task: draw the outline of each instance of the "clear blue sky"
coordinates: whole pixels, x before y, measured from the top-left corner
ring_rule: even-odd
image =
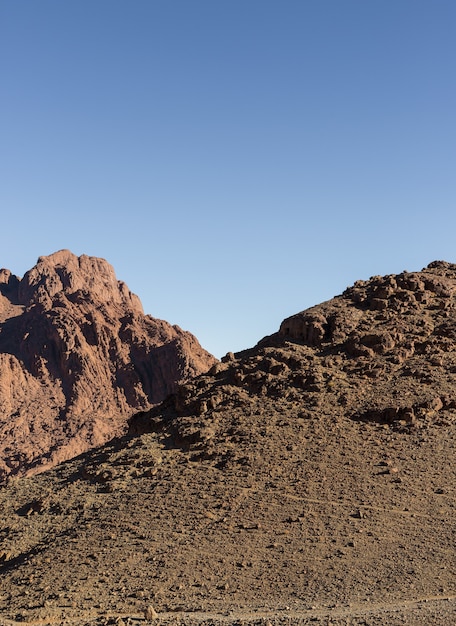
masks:
[[[38,258],[62,248],[106,258],[143,303],[146,312],[191,330],[215,356],[250,347],[265,335],[276,331],[283,318],[336,295],[360,277],[420,269],[434,259],[456,260],[456,1],[448,0],[0,0],[0,265],[21,276]]]

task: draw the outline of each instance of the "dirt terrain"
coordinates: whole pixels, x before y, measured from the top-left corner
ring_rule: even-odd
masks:
[[[280,330],[244,353],[230,354],[205,374],[183,384],[159,406],[131,417],[129,434],[34,477],[12,479],[0,491],[0,624],[211,624],[453,625],[456,621],[456,494],[455,483],[456,419],[456,265],[436,261],[421,272],[374,278],[356,284],[338,297],[283,321]]]
[[[103,259],[83,255],[79,258],[66,249],[39,259],[37,264],[20,279],[7,270],[0,270],[0,482],[11,474],[35,473],[107,441],[124,431],[128,417],[161,401],[182,381],[207,370],[216,360],[201,347],[194,336],[166,322],[144,315],[140,299],[122,282],[117,280],[113,268]]]

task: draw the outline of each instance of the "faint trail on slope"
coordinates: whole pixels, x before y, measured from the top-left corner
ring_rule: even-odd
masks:
[[[453,624],[456,616],[456,595],[447,595],[443,596],[427,596],[394,602],[352,604],[348,606],[337,606],[318,609],[301,610],[285,609],[275,612],[262,609],[248,611],[228,608],[226,612],[181,611],[161,612],[155,620],[147,621],[142,614],[125,612],[98,614],[94,612],[83,612],[74,616],[60,615],[38,618],[24,618],[20,621],[0,617],[0,626],[37,626],[73,624],[77,626],[90,626],[90,624],[114,624],[119,620],[128,620],[124,623],[134,626],[147,623],[160,624],[187,624],[193,626],[205,624],[214,626],[238,623],[249,624],[294,624],[317,623],[321,620],[330,619],[332,624],[338,623],[333,620],[360,618],[387,618],[391,612],[397,620],[405,618],[416,610],[423,610],[428,614],[437,611],[439,622],[428,622],[429,615],[420,615],[425,621],[414,621],[413,624],[438,624],[443,626]],[[370,622],[363,621],[367,626]],[[388,620],[388,624],[394,623]]]

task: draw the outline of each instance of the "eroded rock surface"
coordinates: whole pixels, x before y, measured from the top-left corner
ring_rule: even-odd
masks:
[[[78,257],[65,249],[52,255],[39,258],[37,264],[20,279],[8,270],[0,269],[0,481],[10,474],[37,471],[80,453],[121,433],[128,417],[139,410],[144,410],[161,401],[175,389],[176,383],[203,372],[215,362],[214,358],[202,348],[194,336],[178,327],[144,314],[139,298],[130,292],[125,283],[118,281],[111,265],[102,259],[84,255]]]

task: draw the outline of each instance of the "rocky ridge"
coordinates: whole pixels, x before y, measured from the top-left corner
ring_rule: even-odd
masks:
[[[159,402],[175,389],[177,383],[205,371],[216,360],[203,349],[194,336],[178,327],[144,314],[140,300],[123,282],[117,280],[113,268],[103,259],[83,255],[78,257],[66,249],[39,259],[37,264],[20,279],[8,270],[0,269],[0,481],[11,474],[36,472],[101,444],[122,432],[128,417]]]
[[[456,264],[436,261],[420,272],[408,272],[357,282],[340,296],[285,319],[277,333],[261,340],[255,348],[236,354],[229,354],[204,375],[179,387],[176,393],[166,401],[166,409],[172,417],[168,425],[181,440],[191,440],[198,428],[208,429],[213,416],[232,405],[247,407],[257,402],[258,398],[270,398],[297,408],[304,419],[317,412],[337,420],[343,418],[387,424],[399,429],[419,428],[431,421],[444,424],[456,420]],[[163,414],[162,406],[157,408],[157,414]]]

